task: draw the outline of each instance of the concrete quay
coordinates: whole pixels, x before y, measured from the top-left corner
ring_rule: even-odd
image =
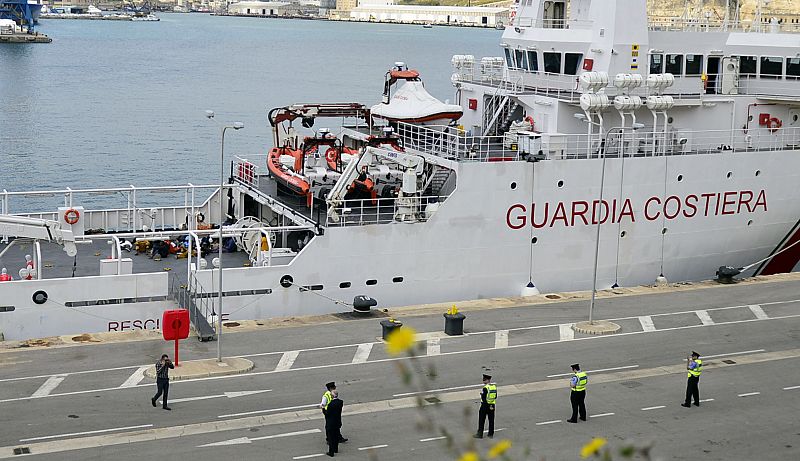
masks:
[[[18,33],[11,34],[0,34],[0,43],[50,43],[54,40],[48,36],[44,34],[34,33],[36,34]]]

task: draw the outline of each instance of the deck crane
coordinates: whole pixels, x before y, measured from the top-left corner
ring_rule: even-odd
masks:
[[[35,25],[34,14],[35,8],[41,8],[41,5],[29,4],[27,0],[0,0],[0,19],[10,19],[15,21],[19,26],[27,29],[27,32],[33,34]]]
[[[71,229],[62,228],[58,221],[35,218],[22,217],[3,214],[0,214],[0,235],[6,235],[13,236],[17,238],[25,238],[56,243],[62,246],[67,255],[74,257],[77,253],[77,249],[74,236]]]

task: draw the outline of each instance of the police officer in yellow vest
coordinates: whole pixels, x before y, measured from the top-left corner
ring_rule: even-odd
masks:
[[[580,418],[582,421],[586,421],[586,409],[585,405],[586,387],[588,380],[587,374],[581,371],[579,364],[572,364],[571,368],[574,375],[570,381],[571,394],[570,397],[572,409],[572,417],[566,421],[569,423],[577,423],[578,414],[580,413]]]
[[[483,438],[484,427],[485,421],[488,417],[489,424],[488,429],[488,437],[493,438],[494,432],[495,410],[497,395],[497,385],[491,382],[491,376],[484,374],[483,377],[483,387],[481,393],[481,405],[479,411],[479,421],[478,430],[474,437],[477,438]]]
[[[328,420],[327,410],[329,405],[334,399],[338,397],[338,393],[335,382],[326,383],[326,390],[323,394],[321,402],[319,406],[325,416],[326,420],[326,427]],[[340,430],[337,430],[339,441],[341,443],[347,442],[348,439],[342,436]],[[326,442],[328,439],[327,434],[326,436]]]
[[[684,407],[689,408],[693,397],[695,407],[696,406],[700,406],[699,394],[699,390],[698,386],[699,382],[699,378],[702,372],[702,361],[699,357],[701,356],[696,352],[692,351],[691,356],[687,358],[687,377],[688,377],[685,401],[682,405]]]

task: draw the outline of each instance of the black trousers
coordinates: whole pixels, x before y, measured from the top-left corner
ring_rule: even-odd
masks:
[[[167,403],[169,387],[169,379],[157,378],[157,392],[153,399],[153,400],[157,400],[163,393],[163,407],[165,408],[168,406]]]
[[[495,410],[495,406],[482,403],[479,410],[479,421],[477,434],[482,436],[483,434],[485,422],[488,416],[489,425],[488,426],[488,435],[491,436],[494,434]]]
[[[326,425],[326,438],[329,448],[328,453],[333,454],[338,453],[338,447],[341,435],[340,432],[340,428],[328,425]]]
[[[692,377],[688,377],[687,384],[685,403],[687,405],[689,405],[693,397],[695,404],[699,404],[699,386],[698,388],[699,381],[699,377],[690,376]]]
[[[579,413],[582,420],[586,420],[586,411],[585,402],[586,390],[582,391],[571,391],[570,397],[572,408],[572,413],[571,420],[576,422]]]

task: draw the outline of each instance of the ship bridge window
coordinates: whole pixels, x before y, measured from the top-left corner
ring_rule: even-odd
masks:
[[[566,53],[564,60],[564,74],[571,75],[577,75],[578,69],[583,56],[582,53]]]
[[[670,73],[676,76],[679,76],[683,74],[683,55],[675,54],[666,54],[666,61],[665,72]]]
[[[515,49],[515,59],[517,67],[523,70],[527,70],[527,64],[525,54],[526,53],[522,50],[517,49],[516,51]]]
[[[779,57],[761,57],[760,75],[764,78],[780,78],[783,74],[783,58]]]
[[[505,48],[505,54],[507,66],[510,69],[515,68],[513,56],[511,51],[509,48]]]
[[[800,79],[800,57],[793,58],[787,58],[786,72],[787,78],[796,79]]]
[[[755,56],[739,56],[740,66],[740,75],[755,75],[757,72],[757,60]]]
[[[544,52],[544,69],[546,73],[561,74],[561,53],[551,52]]]
[[[528,61],[529,69],[532,72],[538,72],[539,70],[538,59],[538,55],[536,51],[532,51],[531,50],[527,51],[527,57]]]
[[[687,54],[685,57],[685,72],[687,76],[698,76],[702,74],[703,55],[693,54]]]
[[[649,74],[662,74],[664,67],[664,54],[651,54],[650,57]]]

